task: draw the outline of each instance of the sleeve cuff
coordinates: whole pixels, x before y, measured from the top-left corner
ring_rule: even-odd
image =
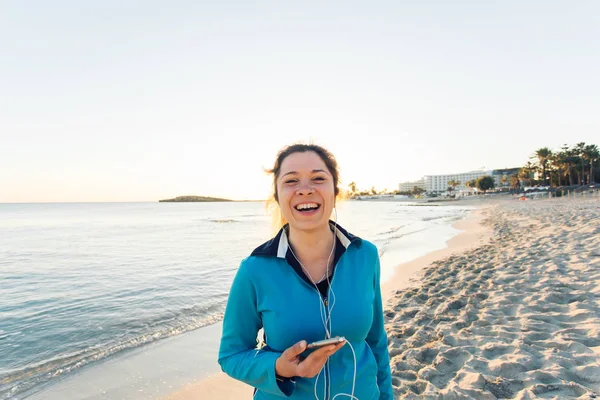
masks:
[[[290,378],[282,377],[276,375],[276,381],[278,386],[282,393],[289,397],[294,392],[295,388],[295,384],[296,382],[294,377]]]

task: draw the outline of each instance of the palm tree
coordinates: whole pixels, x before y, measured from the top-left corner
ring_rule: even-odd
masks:
[[[415,195],[419,195],[425,192],[425,189],[421,188],[417,186],[414,186],[412,192]]]
[[[453,180],[448,181],[449,188],[451,192],[454,191],[457,186],[460,186],[461,182],[453,179]]]
[[[534,174],[536,173],[537,169],[536,165],[528,161],[525,166],[527,170],[530,175],[531,179],[531,184],[533,187],[534,179]]]
[[[355,182],[353,180],[348,186],[350,190],[349,189],[351,197],[352,196],[356,195],[357,191],[357,187]]]
[[[518,177],[521,181],[525,181],[530,187],[530,175],[528,171],[525,167],[524,167],[520,169],[518,173]]]
[[[587,145],[584,150],[583,155],[584,159],[589,161],[590,165],[590,171],[589,175],[588,184],[591,184],[595,182],[594,175],[594,162],[600,158],[600,151],[597,145]]]
[[[585,183],[585,163],[584,154],[586,146],[585,142],[581,142],[576,144],[574,149],[576,153],[580,160],[581,170],[581,176],[580,180],[579,185],[584,185]]]
[[[520,187],[520,183],[519,176],[518,174],[514,174],[509,177],[510,182],[510,188],[513,189],[517,189]]]
[[[561,179],[562,173],[564,169],[564,163],[560,152],[558,153],[552,153],[549,158],[549,166],[548,170],[550,186],[552,187],[554,182],[553,175],[556,176],[556,182],[557,186],[561,186]]]
[[[537,156],[540,166],[542,170],[542,175],[543,185],[546,185],[546,177],[547,165],[550,158],[552,154],[552,152],[549,148],[545,147],[538,149],[535,154]]]
[[[573,177],[573,171],[577,176],[577,180],[578,184],[581,184],[581,173],[577,167],[582,163],[577,154],[577,150],[573,149],[569,149],[567,153],[567,169],[569,173],[569,184],[574,185],[575,183]]]
[[[469,181],[465,182],[465,186],[469,189],[476,189],[476,181],[474,180]]]
[[[573,163],[572,150],[565,144],[557,154],[556,152],[555,165],[559,172],[559,186],[563,184],[561,178],[569,178],[569,184],[573,186]]]
[[[568,165],[567,161],[568,157],[566,153],[564,147],[562,150],[557,153],[556,154],[556,166],[558,170],[559,174],[558,173],[559,179],[559,186],[563,186],[563,180],[565,180],[566,179],[568,174],[567,169],[568,171]],[[566,180],[564,184],[566,185]]]
[[[529,160],[524,167],[519,171],[519,178],[523,181],[527,181],[529,186],[533,186],[533,177],[532,175],[535,169],[535,167]]]

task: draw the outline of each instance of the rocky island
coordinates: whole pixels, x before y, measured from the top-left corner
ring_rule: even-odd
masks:
[[[169,199],[159,200],[159,202],[229,202],[234,200],[227,199],[210,197],[200,196],[179,196],[172,199]]]

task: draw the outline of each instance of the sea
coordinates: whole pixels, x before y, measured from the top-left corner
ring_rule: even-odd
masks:
[[[274,235],[270,215],[263,202],[175,203],[141,202],[137,203],[62,203],[0,204],[0,399],[24,399],[87,365],[101,363],[123,352],[217,323],[222,319],[230,285],[240,263],[256,247]],[[404,201],[345,201],[338,204],[337,222],[352,233],[377,245],[382,263],[382,281],[389,279],[397,265],[446,246],[445,242],[459,232],[451,225],[471,211],[472,206],[427,204]]]

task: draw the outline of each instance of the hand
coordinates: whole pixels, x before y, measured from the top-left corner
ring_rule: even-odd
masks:
[[[345,341],[341,343],[322,347],[316,350],[303,360],[300,359],[300,355],[306,348],[306,341],[303,340],[285,350],[277,360],[275,367],[277,375],[284,377],[294,377],[294,376],[311,378],[317,375],[321,370],[327,359],[345,345]]]

